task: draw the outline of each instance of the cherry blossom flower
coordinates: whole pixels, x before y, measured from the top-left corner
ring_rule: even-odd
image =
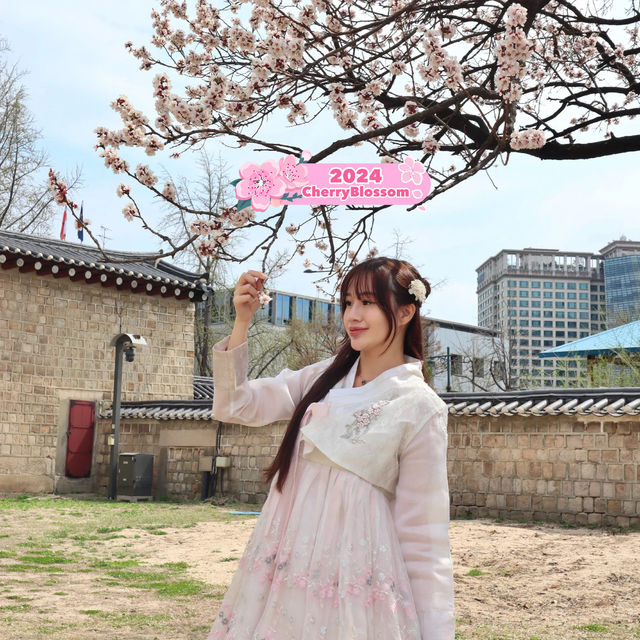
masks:
[[[406,157],[402,163],[398,165],[401,175],[401,182],[406,183],[412,182],[417,185],[422,184],[425,172],[425,168],[421,162],[413,160],[411,157]]]
[[[274,160],[270,160],[260,165],[248,162],[243,165],[240,170],[241,180],[235,187],[236,196],[241,200],[251,200],[251,205],[254,210],[260,212],[266,211],[270,204],[272,197],[277,198],[284,194],[286,187],[285,181],[279,174],[279,169]]]
[[[129,187],[122,183],[117,187],[116,192],[118,196],[118,197],[122,197],[124,195],[129,195],[130,191]]]
[[[162,195],[169,200],[175,200],[177,197],[177,191],[175,187],[172,183],[167,182],[164,187],[162,191]]]
[[[138,215],[136,209],[132,203],[128,203],[123,209],[122,212],[125,217],[128,221],[131,221],[134,217]]]

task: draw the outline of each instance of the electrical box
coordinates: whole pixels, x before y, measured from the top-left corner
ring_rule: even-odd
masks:
[[[153,455],[140,453],[120,453],[118,464],[117,489],[118,496],[130,496],[138,498],[147,498],[151,500],[153,475]]]
[[[219,468],[229,468],[231,465],[231,459],[230,457],[222,456],[217,456],[216,459],[216,467]]]

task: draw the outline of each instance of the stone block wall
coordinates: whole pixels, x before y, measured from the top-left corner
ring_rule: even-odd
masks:
[[[53,491],[59,478],[64,479],[69,403],[71,399],[95,401],[112,400],[115,351],[108,342],[121,331],[144,335],[148,346],[137,349],[134,362],[123,362],[122,400],[184,399],[192,397],[194,345],[193,330],[194,304],[188,301],[133,293],[129,290],[103,287],[99,283],[91,284],[11,269],[0,269],[0,446],[0,492],[24,492]],[[121,308],[121,319],[115,307]]]
[[[578,525],[636,526],[640,524],[640,421],[632,417],[604,418],[559,415],[546,417],[518,417],[450,416],[448,466],[452,510],[451,517],[490,517],[571,523]]]
[[[215,455],[216,433],[219,424],[221,429],[220,448],[217,455],[231,457],[231,467],[223,470],[217,479],[216,495],[224,494],[245,502],[262,503],[266,500],[269,485],[263,481],[262,470],[270,464],[276,454],[287,424],[280,422],[258,428],[208,421],[179,421],[123,420],[120,426],[119,449],[121,453],[145,453],[154,455],[153,496],[157,499],[165,497],[180,500],[200,500],[202,493],[203,472],[199,464],[201,457]],[[108,494],[110,466],[110,448],[107,440],[111,429],[110,421],[102,419],[99,423],[99,430],[96,445],[92,490],[104,494]]]

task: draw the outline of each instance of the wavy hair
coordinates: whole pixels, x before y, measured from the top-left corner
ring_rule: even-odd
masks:
[[[362,261],[350,269],[345,276],[340,286],[340,304],[342,318],[346,309],[345,297],[352,285],[358,298],[362,298],[365,292],[371,292],[386,318],[389,328],[386,339],[397,332],[396,315],[398,308],[403,305],[412,304],[416,305],[416,311],[407,326],[404,341],[404,354],[408,355],[423,361],[422,367],[423,377],[427,380],[427,373],[424,362],[424,346],[421,320],[419,311],[422,304],[408,291],[411,280],[418,279],[425,285],[427,298],[431,291],[430,283],[420,275],[413,265],[405,261],[381,256]],[[326,395],[350,370],[360,353],[352,348],[350,338],[345,327],[343,336],[337,346],[334,360],[318,378],[299,402],[289,423],[277,453],[271,465],[263,471],[265,479],[269,483],[278,472],[277,489],[282,492],[289,470],[302,418],[310,404],[321,401]]]

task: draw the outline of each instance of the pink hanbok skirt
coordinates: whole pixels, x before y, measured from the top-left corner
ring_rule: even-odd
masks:
[[[407,571],[396,532],[388,499],[382,490],[349,471],[301,457],[304,441],[301,434],[283,494],[275,489],[275,477],[266,501],[208,636],[211,640],[421,640],[420,629]]]

